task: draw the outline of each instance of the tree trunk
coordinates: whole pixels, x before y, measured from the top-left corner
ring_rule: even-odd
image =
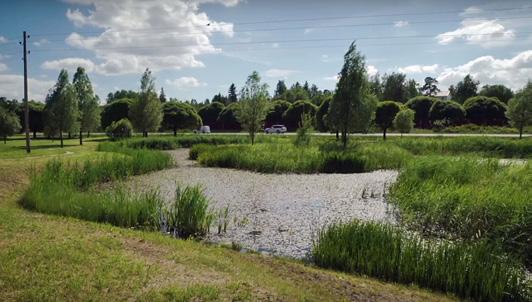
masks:
[[[4,144],[8,143],[7,142],[7,136],[4,136]]]
[[[342,132],[342,140],[343,148],[346,149],[347,143],[347,129],[343,129]]]
[[[71,137],[71,133],[69,130],[68,135],[68,139],[69,139],[73,138]]]
[[[521,125],[519,128],[519,139],[522,139],[523,128],[525,128]]]
[[[83,135],[82,137],[83,133],[81,129],[79,135],[79,139],[80,145],[83,145]]]
[[[90,131],[87,131],[87,138],[90,138]]]
[[[177,136],[177,130],[175,127],[173,130],[173,135],[176,136]]]
[[[339,132],[340,131],[336,130],[336,140],[339,140]]]
[[[63,135],[62,130],[58,131],[60,132],[60,145],[62,149],[64,145],[63,140]]]
[[[34,129],[33,134],[33,139],[36,139],[36,132]]]
[[[387,128],[384,128],[383,131],[383,140],[386,140],[386,136]]]
[[[255,134],[254,133],[250,133],[251,141],[252,146],[254,144]]]

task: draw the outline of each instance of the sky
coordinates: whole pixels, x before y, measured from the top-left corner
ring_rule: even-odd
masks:
[[[528,0],[459,1],[405,0],[374,0],[370,1],[322,0],[143,0],[36,0],[0,1],[0,96],[21,99],[23,95],[23,72],[21,39],[23,29],[29,33],[29,98],[42,102],[53,86],[61,69],[67,69],[71,77],[79,65],[86,69],[97,93],[103,101],[108,93],[120,89],[139,90],[141,75],[146,68],[152,69],[158,91],[163,86],[166,96],[184,100],[194,99],[201,101],[218,93],[226,94],[231,83],[241,88],[250,72],[256,70],[273,91],[278,80],[284,80],[289,86],[297,81],[314,83],[321,89],[333,90],[343,63],[343,55],[352,41],[356,41],[358,50],[365,56],[368,75],[402,72],[419,82],[428,76],[437,78],[443,91],[469,73],[482,84],[504,84],[515,90],[523,87],[532,76],[532,2]]]

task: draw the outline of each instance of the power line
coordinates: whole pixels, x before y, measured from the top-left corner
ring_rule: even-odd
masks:
[[[212,47],[220,46],[239,45],[268,44],[279,43],[295,43],[318,42],[347,41],[372,40],[395,39],[405,39],[428,38],[434,38],[434,35],[401,35],[397,36],[369,36],[345,38],[327,38],[305,39],[295,39],[273,40],[252,41],[230,42],[216,42],[212,41],[207,44],[190,44],[177,46],[173,44],[162,44],[146,46],[133,46],[111,47],[99,47],[78,49],[66,48],[57,48],[41,49],[35,50],[36,52],[59,51],[65,50],[86,51],[109,50],[147,49],[160,48],[183,48],[207,46]],[[493,33],[464,33],[462,34],[441,34],[440,37],[460,37],[483,36],[497,35]],[[520,32],[515,35],[531,34],[532,32]]]

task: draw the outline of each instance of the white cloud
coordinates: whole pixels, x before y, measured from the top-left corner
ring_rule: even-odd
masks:
[[[179,89],[195,88],[203,86],[206,86],[206,83],[203,83],[194,77],[190,77],[184,76],[186,77],[182,77],[172,80],[167,80],[164,82],[168,85],[173,86]]]
[[[306,28],[304,31],[305,36],[307,34],[309,34],[315,31],[315,28]]]
[[[90,60],[82,58],[65,58],[65,59],[46,61],[40,66],[44,69],[57,70],[66,69],[71,72],[74,71],[79,67],[83,67],[88,72],[94,72],[96,65]]]
[[[326,81],[332,81],[337,82],[339,80],[339,76],[338,75],[335,75],[331,76],[322,78]]]
[[[459,15],[463,16],[467,16],[479,14],[483,12],[484,11],[480,8],[475,6],[472,6],[467,8]]]
[[[368,76],[371,76],[369,77],[376,75],[378,73],[378,69],[373,65],[367,65],[366,69]]]
[[[233,37],[233,27],[232,23],[218,22],[210,19],[205,13],[200,11],[199,5],[203,3],[220,3],[227,6],[237,5],[238,0],[212,0],[178,1],[173,0],[147,1],[118,0],[114,1],[100,0],[66,0],[70,3],[91,6],[86,14],[78,9],[68,9],[65,16],[78,27],[87,26],[101,28],[103,33],[93,36],[85,36],[75,32],[67,36],[66,43],[70,46],[91,51],[95,54],[98,62],[95,71],[102,74],[115,74],[140,73],[147,67],[153,70],[190,68],[205,66],[197,57],[203,54],[221,53],[221,49],[215,47],[209,40],[214,33],[222,33],[229,37]]]
[[[0,36],[0,44],[7,43],[8,42],[7,38],[3,37],[5,36]]]
[[[409,23],[410,22],[401,20],[399,21],[394,22],[394,27],[399,28],[405,27],[409,25]]]
[[[290,76],[296,74],[300,72],[298,70],[284,69],[277,69],[273,68],[271,69],[266,70],[265,75],[266,77],[273,78],[283,78],[285,79]]]
[[[515,37],[515,33],[512,29],[507,29],[496,20],[474,19],[467,19],[463,21],[458,29],[440,34],[436,36],[439,44],[446,45],[458,40],[463,40],[471,44],[477,44],[486,47],[502,46],[513,40]]]
[[[0,96],[4,96],[10,98],[22,99],[24,91],[23,88],[23,75],[7,74],[0,74]],[[47,93],[50,88],[52,88],[55,83],[54,81],[49,81],[41,80],[33,78],[28,78],[28,96],[30,100],[34,100],[44,102]]]
[[[431,65],[410,65],[405,67],[401,67],[397,70],[402,73],[412,74],[415,73],[434,73],[438,70],[439,66],[438,64],[435,64]]]
[[[279,48],[279,43],[272,43],[272,48]]]
[[[479,57],[459,66],[444,69],[436,79],[444,86],[449,86],[456,83],[464,78],[467,74],[471,74],[474,79],[480,81],[481,85],[490,84],[503,84],[513,89],[519,89],[523,87],[528,80],[532,80],[532,50],[528,50],[520,53],[512,58],[506,59],[497,59],[492,56],[485,56]]]
[[[47,39],[43,38],[35,42],[33,42],[33,46],[34,45],[38,47],[45,45],[49,43],[50,43]]]
[[[5,64],[0,62],[0,72],[5,71],[8,69],[7,65]]]
[[[322,54],[321,57],[321,61],[325,63],[330,62],[330,60],[329,55],[325,54]]]

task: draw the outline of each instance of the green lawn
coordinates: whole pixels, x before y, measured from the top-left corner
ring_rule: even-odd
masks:
[[[84,146],[79,146],[76,139],[66,140],[66,147],[61,149],[58,141],[42,140],[33,140],[34,150],[30,155],[25,155],[23,139],[9,140],[6,145],[0,143],[0,301],[112,301],[117,300],[172,301],[208,301],[221,300],[246,301],[267,300],[310,301],[450,301],[455,298],[411,287],[385,283],[364,277],[345,274],[314,268],[292,260],[266,257],[251,253],[243,254],[224,247],[211,246],[198,242],[173,239],[156,232],[145,232],[121,228],[69,218],[46,215],[22,210],[16,202],[28,184],[30,167],[34,166],[38,169],[50,158],[79,158],[92,156],[95,152],[97,141],[87,140]]]

